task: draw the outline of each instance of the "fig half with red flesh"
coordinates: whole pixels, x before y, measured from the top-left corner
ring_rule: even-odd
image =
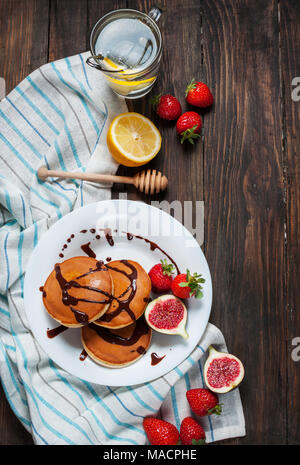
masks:
[[[166,334],[173,335],[181,335],[185,340],[188,336],[185,328],[187,317],[187,310],[183,302],[178,298],[173,295],[168,295],[168,294],[159,297],[148,304],[145,311],[145,318],[149,326],[156,331]]]
[[[244,377],[244,368],[242,362],[234,355],[217,351],[213,346],[209,346],[209,355],[204,366],[204,376],[207,387],[212,391],[218,393],[225,393],[230,391],[240,384]]]

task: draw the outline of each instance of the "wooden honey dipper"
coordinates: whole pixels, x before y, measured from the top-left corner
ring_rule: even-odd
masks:
[[[78,179],[86,181],[103,183],[117,183],[132,184],[141,192],[148,194],[158,193],[166,189],[169,180],[159,171],[149,169],[138,173],[132,177],[126,176],[120,176],[104,174],[91,173],[85,172],[86,173],[76,172],[67,172],[60,170],[48,170],[46,166],[41,166],[37,172],[39,178],[44,181],[49,177],[55,177],[67,179]]]

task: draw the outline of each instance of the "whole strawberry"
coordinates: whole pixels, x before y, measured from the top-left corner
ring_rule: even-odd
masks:
[[[207,85],[202,82],[197,82],[193,79],[186,89],[186,101],[190,104],[198,107],[205,108],[210,107],[213,103],[213,96],[210,90]]]
[[[168,120],[175,120],[181,115],[182,111],[181,106],[178,100],[173,96],[169,94],[164,95],[159,95],[151,99],[151,103],[156,107],[156,111],[159,116],[163,119]]]
[[[174,279],[171,286],[172,291],[175,296],[184,299],[189,298],[193,296],[196,298],[202,298],[203,296],[202,288],[201,284],[205,282],[205,279],[201,277],[202,275],[195,273],[192,276],[190,272],[187,268],[187,272],[177,275]]]
[[[161,261],[161,263],[154,265],[151,269],[148,274],[151,280],[152,286],[152,290],[157,293],[162,293],[170,290],[173,280],[172,274],[174,269],[174,264],[168,264],[166,259]]]
[[[194,139],[200,138],[200,132],[202,125],[202,121],[200,116],[197,112],[189,111],[191,112],[186,112],[181,115],[177,121],[176,126],[177,133],[181,136],[181,143],[187,140],[192,144],[194,144]]]
[[[152,445],[176,445],[179,440],[179,432],[175,426],[165,421],[159,419],[151,418],[145,418],[143,422],[143,426],[149,440]]]
[[[218,395],[210,391],[207,389],[200,388],[196,389],[192,389],[186,392],[186,396],[190,406],[191,410],[196,414],[200,416],[204,416],[214,414],[220,415],[222,411],[221,403],[220,405],[219,402]]]
[[[191,417],[187,417],[181,422],[180,433],[180,438],[182,445],[200,445],[205,443],[205,432],[201,426]]]

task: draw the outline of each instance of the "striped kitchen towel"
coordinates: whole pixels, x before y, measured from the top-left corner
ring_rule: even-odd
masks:
[[[212,343],[222,349],[226,349],[223,336],[217,328],[209,324],[200,343],[188,359],[164,377],[135,387],[115,387],[95,385],[70,375],[53,363],[39,346],[32,334],[25,315],[23,297],[24,274],[30,254],[42,235],[54,222],[73,209],[97,200],[110,198],[110,189],[106,186],[56,179],[43,183],[36,176],[38,167],[45,164],[52,169],[97,171],[103,173],[114,173],[117,168],[105,146],[105,134],[111,120],[118,113],[127,111],[124,101],[115,96],[106,85],[100,73],[85,65],[86,53],[44,65],[29,76],[0,102],[0,375],[3,388],[12,409],[23,425],[32,434],[36,444],[146,444],[146,439],[142,426],[142,418],[160,413],[179,427],[182,417],[190,414],[184,394],[187,388],[203,386],[203,366],[208,345]],[[238,389],[222,398],[224,413],[219,417],[211,416],[203,420],[208,442],[245,434],[243,412]]]

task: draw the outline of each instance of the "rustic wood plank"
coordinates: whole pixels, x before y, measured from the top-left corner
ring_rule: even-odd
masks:
[[[294,338],[300,337],[300,310],[298,289],[299,285],[300,265],[300,212],[299,208],[300,190],[300,163],[298,151],[300,144],[300,90],[297,91],[298,101],[293,101],[291,93],[295,86],[291,84],[294,78],[298,76],[298,87],[300,83],[300,5],[297,0],[280,1],[280,20],[281,54],[282,85],[283,105],[285,119],[283,129],[284,138],[283,143],[284,153],[283,159],[285,170],[286,204],[287,208],[286,225],[287,273],[287,306],[286,311],[288,328],[287,339],[289,352],[288,357],[288,405],[288,421],[287,438],[289,444],[299,444],[300,432],[300,400],[299,396],[300,376],[300,361],[293,360],[291,352],[297,348],[292,345]]]
[[[8,93],[21,81],[29,74],[47,61],[48,51],[48,36],[49,4],[48,0],[27,0],[26,2],[18,0],[0,1],[0,21],[1,41],[0,70],[1,76],[6,80],[6,93]],[[16,445],[17,444],[33,444],[31,436],[23,427],[12,411],[6,399],[1,386],[0,387],[0,444]]]
[[[49,61],[52,61],[86,51],[88,49],[87,45],[88,41],[87,18],[87,0],[50,0],[50,18],[49,41]]]
[[[133,188],[126,189],[116,185],[113,190],[113,197],[117,198],[120,192],[128,192],[128,199],[142,200],[149,203],[151,200],[171,202],[175,200],[182,202],[186,200],[203,200],[203,148],[201,140],[193,147],[189,144],[182,146],[177,136],[174,122],[167,122],[159,119],[149,102],[152,96],[162,93],[170,93],[176,96],[182,104],[183,111],[187,111],[188,107],[185,101],[185,87],[195,75],[200,79],[202,75],[202,67],[201,60],[193,58],[192,53],[185,53],[185,50],[189,50],[192,43],[198,55],[200,48],[201,24],[201,14],[198,0],[189,0],[184,2],[177,0],[172,0],[172,3],[165,1],[160,2],[163,13],[158,23],[162,34],[163,46],[163,53],[158,80],[150,94],[140,100],[130,102],[130,109],[141,113],[151,118],[161,132],[162,138],[162,147],[160,153],[146,167],[160,170],[168,177],[169,183],[167,191],[152,197],[139,193]],[[128,7],[147,13],[153,5],[152,0],[128,0]],[[132,174],[144,168],[135,169],[120,167],[117,174]],[[193,213],[193,222],[195,225],[195,207]],[[180,10],[180,14],[173,14]]]
[[[163,65],[159,81],[152,93],[173,92],[184,102],[183,92],[187,81],[194,76],[207,82],[215,93],[216,105],[204,117],[204,146],[198,143],[194,149],[182,148],[176,139],[174,127],[158,120],[150,108],[148,97],[131,107],[153,118],[163,135],[163,148],[160,154],[150,165],[166,172],[171,181],[169,189],[160,199],[199,200],[205,198],[206,210],[206,254],[211,269],[214,286],[214,300],[211,320],[222,329],[230,350],[240,356],[245,363],[246,377],[241,389],[246,419],[247,438],[225,442],[257,444],[299,443],[299,365],[290,359],[291,339],[300,335],[297,295],[299,268],[299,163],[295,150],[299,142],[299,103],[290,100],[291,80],[299,74],[299,6],[296,0],[280,1],[281,63],[284,119],[280,111],[280,76],[279,33],[276,1],[257,0],[254,9],[252,0],[204,0],[179,2],[174,0],[161,3],[167,8],[160,21],[164,42]],[[3,0],[0,4],[1,53],[0,67],[9,91],[31,71],[48,60],[48,0]],[[97,18],[117,7],[129,7],[149,11],[152,1],[134,0],[113,2],[92,0],[73,2],[51,0],[51,15],[49,60],[56,59],[88,49],[88,35]],[[0,387],[0,444],[30,444],[32,440],[11,411]],[[286,220],[287,279],[285,275],[284,225]],[[132,190],[127,197],[150,201]],[[119,173],[131,174],[135,170],[120,168]],[[114,197],[126,190],[114,188]],[[284,133],[283,153],[281,146],[281,129]],[[287,389],[288,416],[285,409]],[[285,349],[285,340],[290,350]]]
[[[48,0],[28,0],[25,2],[21,0],[0,1],[0,20],[1,42],[0,67],[0,73],[6,82],[6,93],[8,93],[21,81],[34,70],[47,61],[48,41],[48,29],[49,7]]]
[[[205,209],[206,255],[211,270],[214,287],[214,297],[211,321],[217,324],[223,332],[230,351],[238,355],[245,363],[246,374],[241,390],[246,420],[247,437],[233,442],[255,444],[282,444],[286,442],[286,366],[287,356],[284,343],[286,334],[284,303],[284,193],[282,184],[280,90],[279,51],[279,35],[277,11],[277,1],[258,0],[254,5],[252,0],[202,0],[203,20],[203,50],[207,81],[215,92],[215,110],[206,115],[205,136]]]
[[[103,0],[100,2],[97,0],[88,0],[88,33],[90,33],[93,27],[100,18],[111,11],[118,9],[127,7],[127,0]]]
[[[33,444],[32,438],[30,434],[28,433],[12,411],[7,401],[1,385],[0,383],[0,445],[29,445]]]

